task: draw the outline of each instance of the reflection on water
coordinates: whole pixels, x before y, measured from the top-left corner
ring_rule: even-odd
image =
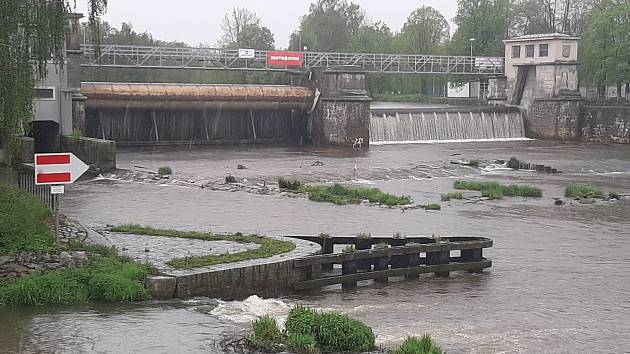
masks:
[[[627,317],[630,309],[630,238],[628,234],[630,202],[554,206],[552,197],[562,197],[564,185],[576,181],[630,194],[630,149],[622,146],[591,147],[532,142],[379,147],[363,153],[294,148],[218,149],[183,151],[130,152],[119,155],[120,167],[140,166],[154,170],[163,165],[174,167],[176,179],[188,176],[219,180],[229,173],[251,180],[274,180],[276,176],[299,176],[314,181],[363,179],[389,192],[411,194],[417,202],[439,201],[440,193],[450,191],[454,178],[479,177],[537,185],[544,190],[545,198],[538,200],[509,199],[492,202],[463,202],[443,203],[443,212],[406,211],[362,206],[338,206],[313,203],[303,199],[105,181],[83,182],[71,188],[63,206],[69,215],[94,226],[130,222],[185,229],[254,232],[266,234],[355,234],[362,231],[386,235],[397,231],[408,234],[485,236],[493,238],[496,245],[485,254],[493,260],[493,268],[481,275],[453,274],[451,279],[422,278],[416,281],[391,282],[388,286],[368,285],[353,293],[343,293],[336,286],[314,294],[270,301],[255,299],[232,303],[203,300],[133,305],[95,306],[14,311],[0,310],[0,347],[7,351],[75,353],[79,352],[118,353],[217,352],[213,343],[227,333],[243,330],[246,321],[266,307],[280,317],[295,303],[346,312],[372,325],[380,343],[393,344],[408,335],[432,334],[451,353],[601,353],[628,352],[630,327]],[[564,174],[552,175],[496,170],[485,172],[449,164],[450,159],[506,159],[512,156],[560,169]],[[245,164],[248,170],[236,171],[236,164]],[[309,166],[317,159],[325,166]],[[353,175],[353,166],[357,164],[358,176]]]

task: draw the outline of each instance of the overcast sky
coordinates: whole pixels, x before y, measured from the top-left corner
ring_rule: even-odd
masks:
[[[161,0],[108,0],[108,12],[103,18],[113,26],[120,27],[121,22],[131,22],[137,32],[149,31],[158,39],[183,41],[193,45],[203,43],[212,45],[216,44],[221,35],[221,23],[225,13],[235,7],[242,7],[256,12],[265,26],[269,27],[275,35],[276,44],[279,48],[288,46],[289,36],[298,27],[299,17],[307,13],[311,0]],[[394,31],[398,31],[411,11],[422,5],[432,6],[440,11],[450,22],[455,15],[457,8],[456,0],[358,0],[370,20],[383,20]],[[85,13],[85,0],[78,0],[77,11]]]

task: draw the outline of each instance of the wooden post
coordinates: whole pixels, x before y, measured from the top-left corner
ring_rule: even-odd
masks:
[[[323,238],[322,241],[322,254],[333,254],[334,252],[334,244],[332,240],[328,238]],[[333,265],[334,264],[331,263],[327,264],[323,264],[321,269],[325,272],[331,272],[333,269]]]
[[[357,239],[356,242],[356,249],[357,251],[366,250],[370,250],[372,246],[372,240],[370,239]],[[366,259],[359,261],[359,270],[367,271],[371,271],[372,267],[372,260],[370,259]]]
[[[342,275],[346,275],[355,274],[357,273],[358,267],[359,265],[357,261],[352,260],[350,261],[346,261],[342,262]],[[357,288],[357,281],[350,281],[342,283],[342,289],[345,290],[352,290]]]
[[[389,257],[385,256],[384,257],[380,257],[375,260],[374,265],[374,270],[377,271],[388,270],[389,266]],[[378,283],[386,283],[388,282],[388,278],[386,275],[385,277],[379,278],[375,278],[374,281]]]
[[[469,250],[461,250],[461,259],[462,263],[473,262],[481,262],[483,258],[483,249],[473,249]],[[471,273],[480,273],[484,270],[481,268],[479,269],[472,269],[467,272]]]
[[[317,279],[321,277],[322,269],[322,265],[320,264],[314,264],[316,265],[311,265],[308,269],[308,279],[311,280]]]
[[[420,255],[416,253],[412,254],[407,254],[408,260],[408,266],[409,268],[414,267],[418,267],[420,264]],[[419,278],[419,274],[409,274],[404,277],[407,279],[417,279]]]
[[[427,265],[432,265],[449,264],[450,260],[450,251],[446,250],[445,251],[427,252]],[[444,272],[435,272],[435,277],[448,277],[450,272],[446,271]]]

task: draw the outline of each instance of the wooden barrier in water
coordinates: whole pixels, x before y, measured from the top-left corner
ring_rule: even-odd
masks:
[[[360,239],[345,237],[320,238],[305,236],[296,236],[299,238],[320,243],[324,254],[306,257],[294,260],[293,267],[307,269],[307,279],[294,283],[294,290],[306,290],[330,285],[341,284],[344,289],[352,289],[357,287],[357,281],[372,280],[376,282],[387,282],[390,277],[405,277],[409,279],[418,278],[420,274],[433,273],[438,277],[448,277],[452,271],[467,271],[473,273],[481,273],[484,269],[492,266],[492,261],[483,257],[483,249],[492,247],[493,243],[492,239],[477,237],[447,237],[441,238],[415,237],[403,239],[383,238]],[[363,248],[352,252],[332,253],[335,244],[352,244]],[[341,265],[341,274],[332,272],[335,264]],[[372,246],[379,244],[384,245],[373,250]]]

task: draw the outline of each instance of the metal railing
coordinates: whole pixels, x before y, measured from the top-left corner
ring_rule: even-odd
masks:
[[[18,175],[18,186],[34,197],[38,199],[52,210],[56,210],[56,197],[50,193],[50,186],[39,186],[35,184],[35,176],[34,167],[29,164],[21,164],[16,167]]]
[[[267,61],[267,51],[256,51],[253,59],[239,58],[239,50],[207,48],[175,47],[152,47],[121,45],[83,45],[83,67],[152,68],[165,68],[223,70],[287,71],[288,68],[272,66]],[[307,52],[303,52],[303,65],[305,69],[318,68],[333,68],[347,66],[353,66],[365,71],[375,73],[442,74],[495,75],[504,75],[504,57],[494,57],[387,54]]]

